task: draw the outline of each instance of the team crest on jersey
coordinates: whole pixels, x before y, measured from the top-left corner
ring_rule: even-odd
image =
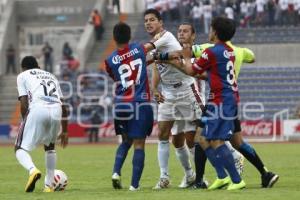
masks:
[[[204,59],[208,60],[208,54],[205,52],[204,51],[201,57]]]
[[[167,66],[164,65],[160,63],[161,64],[157,64],[157,68],[159,72],[159,73],[163,73],[167,70]]]
[[[225,50],[223,53],[224,57],[228,59],[230,59],[230,57],[234,57],[235,56],[233,51],[230,52],[230,51]]]

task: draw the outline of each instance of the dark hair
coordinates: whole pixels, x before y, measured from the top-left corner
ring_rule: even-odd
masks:
[[[32,56],[26,56],[22,59],[21,63],[21,67],[25,69],[29,69],[40,68],[38,65],[36,58]]]
[[[120,22],[114,26],[113,33],[114,40],[119,44],[125,44],[129,42],[131,38],[131,28],[127,24],[123,22]]]
[[[192,24],[188,22],[184,22],[182,23],[178,26],[185,25],[189,25],[191,28],[192,33],[195,34],[195,29],[193,25],[194,24]]]
[[[158,10],[151,8],[152,9],[147,9],[144,13],[144,17],[149,14],[151,14],[155,15],[155,16],[158,20],[162,20],[162,18],[160,12]]]
[[[228,18],[222,17],[217,17],[213,19],[211,25],[212,29],[215,30],[217,36],[219,40],[225,42],[231,40],[235,33],[236,29],[234,21]]]

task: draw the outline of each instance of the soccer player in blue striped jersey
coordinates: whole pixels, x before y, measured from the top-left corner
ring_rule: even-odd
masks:
[[[152,131],[153,121],[153,111],[150,102],[150,94],[146,66],[146,55],[147,49],[152,49],[151,44],[143,45],[135,43],[129,43],[131,35],[131,28],[126,24],[121,22],[116,24],[113,31],[113,36],[118,48],[105,60],[106,69],[109,75],[115,82],[117,84],[115,93],[114,104],[114,121],[116,134],[122,135],[122,142],[117,149],[113,171],[112,180],[113,187],[116,189],[121,189],[121,169],[126,158],[128,151],[133,143],[134,147],[134,153],[132,161],[133,168],[132,173],[131,185],[129,188],[130,191],[137,191],[140,187],[140,180],[144,166],[145,154],[144,149],[146,137],[150,135]]]
[[[237,149],[240,153],[242,153],[245,158],[258,170],[261,176],[261,186],[264,188],[270,188],[278,181],[279,177],[278,175],[268,170],[265,166],[263,162],[253,147],[253,146],[246,142],[243,138],[241,132],[241,127],[240,120],[236,119],[234,123],[235,125],[234,133],[230,141],[236,150]],[[243,63],[253,63],[255,60],[255,55],[250,49],[246,48],[238,47],[234,45],[229,41],[225,43],[232,48],[233,48],[235,55],[234,69],[236,78],[237,80],[239,75],[241,67]],[[197,58],[201,57],[203,51],[207,48],[214,46],[214,44],[205,43],[207,44],[195,45],[192,47],[193,53]]]

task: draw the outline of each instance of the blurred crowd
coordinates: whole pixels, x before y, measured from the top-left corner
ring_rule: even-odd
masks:
[[[202,31],[208,33],[209,24],[214,16],[227,16],[227,17],[235,20],[237,24],[241,27],[270,26],[297,26],[300,22],[300,0],[146,0],[146,8],[154,8],[160,11],[165,22],[189,21],[193,22],[198,29],[198,31]]]

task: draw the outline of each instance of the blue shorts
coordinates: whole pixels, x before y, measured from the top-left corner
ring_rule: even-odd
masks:
[[[152,130],[153,126],[153,113],[152,106],[147,102],[128,102],[126,103],[119,103],[115,105],[114,110],[114,120],[115,130],[117,135],[121,134],[121,135],[125,134],[126,135],[131,139],[143,139],[151,135]]]
[[[206,113],[207,120],[204,128],[202,134],[207,140],[229,140],[233,134],[235,129],[235,121],[237,118],[237,105],[226,105],[214,106],[208,105]]]

